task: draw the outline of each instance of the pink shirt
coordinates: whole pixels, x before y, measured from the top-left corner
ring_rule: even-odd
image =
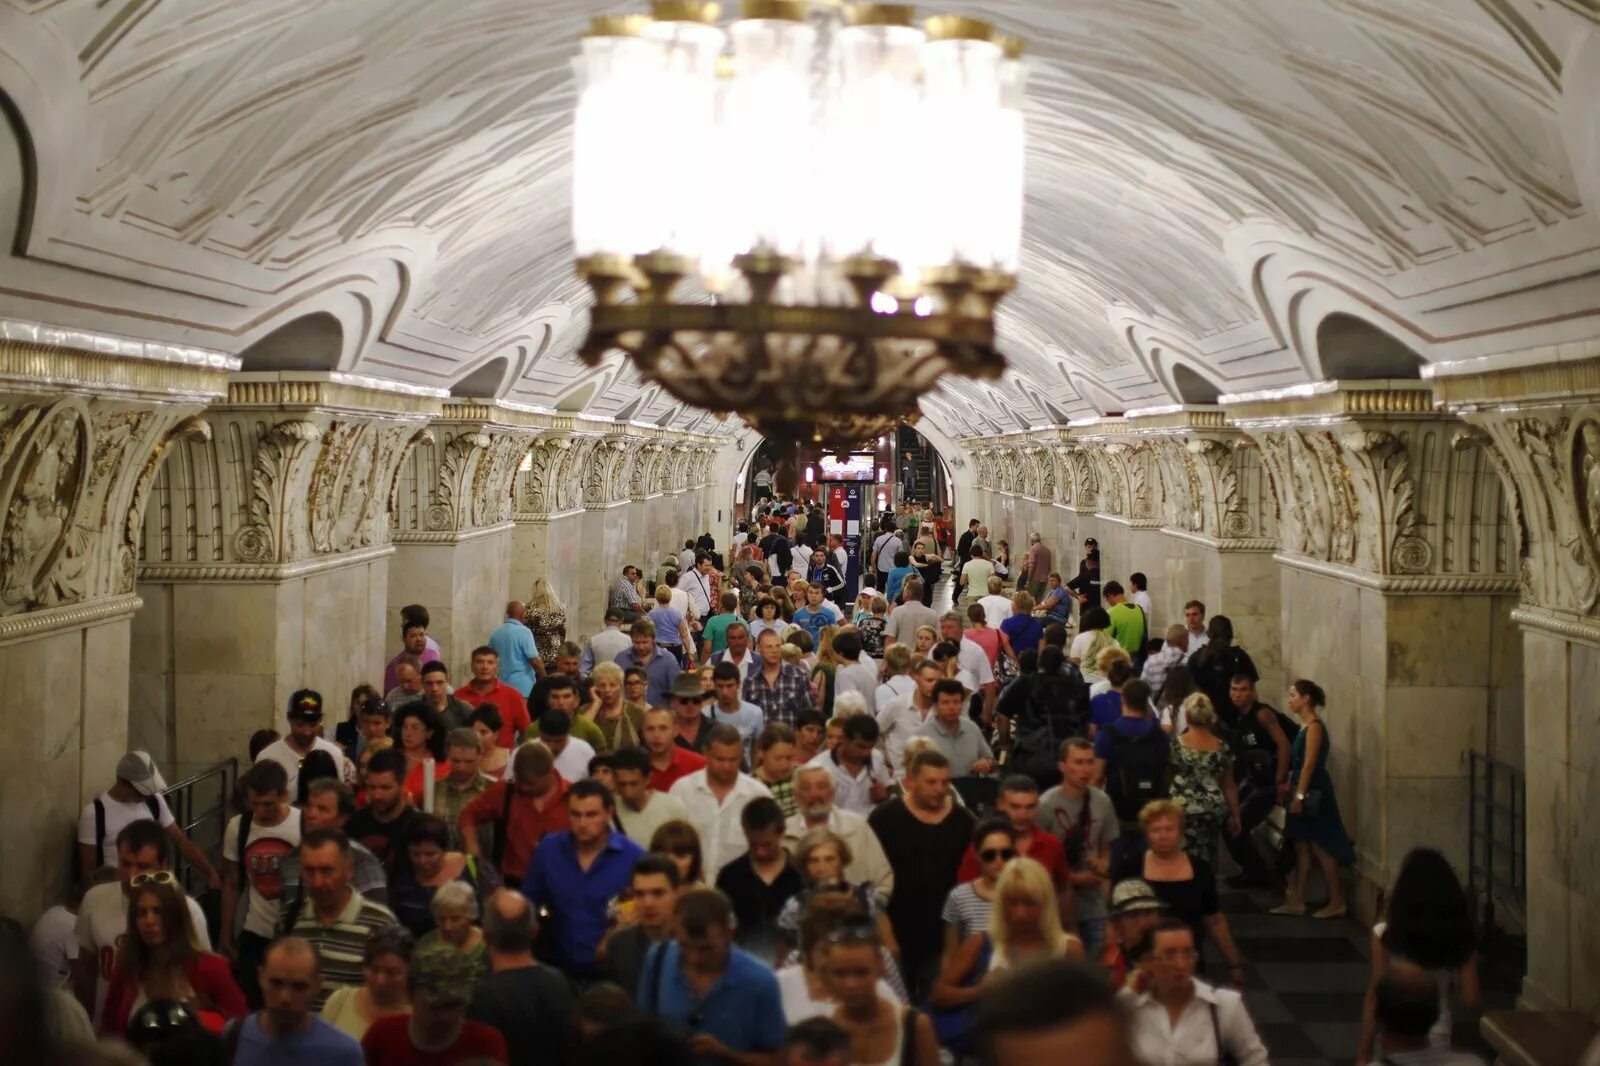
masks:
[[[1025,559],[1030,581],[1035,582],[1045,582],[1048,578],[1050,572],[1052,559],[1049,549],[1037,542],[1030,545]]]
[[[386,693],[399,686],[399,681],[396,675],[398,663],[408,654],[403,647],[400,652],[389,661],[386,668],[382,692]],[[435,640],[430,635],[426,640],[424,652],[418,657],[420,664],[442,660],[440,649]]]

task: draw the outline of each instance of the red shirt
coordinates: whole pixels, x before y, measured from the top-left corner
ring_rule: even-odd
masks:
[[[474,690],[471,682],[456,690],[453,695],[475,709],[482,703],[493,703],[499,709],[503,722],[497,742],[500,747],[510,750],[515,749],[518,736],[527,732],[531,724],[525,698],[515,689],[497,680],[494,687],[484,694]]]
[[[1069,871],[1065,862],[1064,849],[1060,840],[1051,834],[1037,830],[1031,834],[1027,847],[1022,851],[1025,856],[1039,862],[1050,873],[1053,883],[1060,889],[1069,883]],[[974,881],[981,872],[979,860],[973,847],[969,844],[963,856],[958,872],[958,883]]]
[[[558,778],[558,786],[552,793],[538,800],[514,794],[510,803],[508,828],[495,825],[496,832],[506,831],[500,866],[507,884],[520,885],[534,851],[543,834],[569,829],[566,797],[569,783]],[[515,787],[507,782],[496,782],[463,809],[459,819],[460,824],[478,826],[498,823],[506,807],[506,791]]]
[[[430,1052],[417,1049],[410,1038],[410,1015],[394,1015],[377,1019],[368,1029],[361,1042],[367,1066],[452,1066],[459,1063],[475,1061],[508,1063],[509,1053],[505,1039],[497,1030],[481,1022],[466,1020],[456,1041],[446,1050]]]
[[[702,755],[675,744],[672,750],[672,762],[665,770],[657,769],[652,765],[650,773],[650,785],[655,791],[665,793],[679,779],[706,767],[707,761]]]
[[[419,809],[423,809],[425,784],[423,770],[426,763],[418,763],[409,770],[403,784],[403,789],[413,805]],[[448,760],[435,760],[435,782],[443,780],[450,774],[450,764]]]
[[[244,1016],[250,1008],[234,979],[228,961],[215,953],[199,953],[183,964],[185,975],[196,995],[210,1007],[199,1010],[199,1021],[209,1031],[219,1034],[227,1020]],[[122,966],[118,965],[112,970],[99,1032],[117,1036],[124,1033],[135,1002],[141,991],[139,984],[130,978]]]

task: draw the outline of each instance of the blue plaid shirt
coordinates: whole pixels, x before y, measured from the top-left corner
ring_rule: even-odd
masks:
[[[798,714],[815,706],[809,680],[803,668],[786,663],[781,665],[776,684],[768,685],[763,666],[753,662],[742,689],[743,700],[760,708],[767,724],[778,722],[794,727]]]

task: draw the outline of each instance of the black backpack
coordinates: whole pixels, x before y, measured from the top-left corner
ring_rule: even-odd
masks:
[[[1114,798],[1119,819],[1133,821],[1145,804],[1168,796],[1169,741],[1158,726],[1137,737],[1128,736],[1115,724],[1107,726],[1112,735],[1112,753],[1119,790]]]
[[[1229,704],[1228,743],[1237,761],[1237,775],[1241,782],[1269,785],[1274,782],[1276,775],[1276,748],[1269,733],[1260,723],[1255,712],[1241,714]],[[1260,704],[1276,716],[1280,728],[1291,743],[1299,729],[1283,712],[1264,704]]]

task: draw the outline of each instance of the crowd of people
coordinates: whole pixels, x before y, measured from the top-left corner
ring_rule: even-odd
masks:
[[[513,604],[455,683],[418,605],[402,610],[400,647],[379,687],[358,687],[337,722],[315,690],[292,694],[284,734],[257,733],[215,864],[175,825],[154,760],[130,751],[79,827],[82,886],[33,930],[40,1042],[124,1041],[156,1062],[561,1064],[594,1056],[731,1066],[1062,1062],[1256,1066],[1269,1058],[1241,997],[1246,965],[1217,901],[1226,862],[1237,885],[1286,888],[1276,913],[1344,916],[1340,869],[1354,857],[1333,790],[1322,688],[1295,680],[1282,713],[1257,697],[1257,670],[1228,623],[1195,600],[1156,638],[1146,576],[1102,580],[1094,540],[1065,581],[1038,533],[1017,558],[976,519],[958,539],[930,508],[885,515],[853,561],[815,508],[769,497],[739,527],[726,558],[709,535],[686,543],[650,579],[630,565],[608,590],[604,627],[578,644],[548,583]],[[1426,850],[1408,858],[1376,934],[1361,1061],[1448,1063],[1451,988],[1469,1005],[1476,996],[1471,909],[1447,862]],[[173,872],[178,855],[219,901],[209,914]],[[948,576],[955,610],[934,610],[934,585]],[[1274,808],[1284,809],[1281,850],[1263,828]],[[1327,897],[1312,911],[1313,865]]]

